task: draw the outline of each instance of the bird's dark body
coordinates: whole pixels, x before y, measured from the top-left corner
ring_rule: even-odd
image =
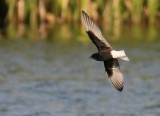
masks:
[[[94,60],[99,61],[106,61],[113,58],[110,52],[111,51],[102,51],[104,52],[100,52],[92,54],[92,56],[91,56]]]

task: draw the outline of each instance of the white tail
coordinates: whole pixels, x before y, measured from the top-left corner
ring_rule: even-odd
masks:
[[[126,55],[124,50],[118,51],[112,50],[111,53],[112,57],[115,58],[119,58],[123,60],[129,61],[129,59]]]

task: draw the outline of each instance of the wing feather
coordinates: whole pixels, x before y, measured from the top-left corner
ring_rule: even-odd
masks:
[[[117,59],[112,59],[110,60],[104,61],[105,70],[107,75],[109,78],[109,79],[113,85],[117,90],[122,91],[123,90],[124,80],[123,74],[121,73],[118,61]]]
[[[99,28],[98,27],[88,15],[83,11],[82,12],[82,17],[81,15],[82,20],[82,24],[83,24],[87,33],[92,41],[96,46],[98,49],[99,50],[101,50],[101,47],[104,48],[111,48],[110,44],[109,44],[103,36]],[[102,46],[103,44],[103,47]]]

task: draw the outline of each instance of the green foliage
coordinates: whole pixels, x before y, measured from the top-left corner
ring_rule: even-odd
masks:
[[[158,0],[86,0],[46,0],[45,5],[46,3],[46,10],[52,13],[57,17],[61,17],[65,19],[62,20],[66,20],[68,18],[75,20],[78,20],[80,17],[80,12],[82,9],[86,10],[90,12],[97,12],[101,17],[105,9],[105,7],[109,7],[110,9],[109,13],[111,14],[108,16],[116,16],[116,19],[122,20],[124,19],[124,15],[128,17],[128,19],[135,21],[140,22],[143,14],[143,12],[145,5],[144,3],[147,2],[147,9],[149,12],[148,19],[149,17],[150,22],[152,22],[154,21],[156,17],[154,16],[158,15],[160,7],[160,1]],[[29,16],[29,18],[32,25],[34,21],[35,22],[36,22],[34,18],[35,16],[38,12],[38,6],[39,0],[31,0],[33,1],[28,0],[24,0],[25,4],[25,15]],[[8,18],[11,24],[13,17],[15,17],[15,8],[17,3],[16,0],[8,0],[8,8],[9,6]],[[93,3],[92,5],[93,1],[97,6],[96,10],[90,11],[90,7],[92,7]],[[125,15],[126,12],[130,13],[130,15]],[[129,4],[131,8],[126,8],[128,7],[127,4]],[[64,17],[62,15],[63,13]],[[131,19],[130,18],[131,15]]]
[[[133,21],[136,22],[140,22],[141,18],[141,16],[143,8],[143,1],[145,0],[138,0],[140,1],[135,0],[131,0],[132,6],[131,12],[132,18]]]
[[[30,31],[39,29],[40,30],[45,31],[49,31],[46,29],[53,27],[56,23],[65,25],[65,23],[71,24],[76,23],[79,27],[81,16],[81,10],[85,10],[90,16],[101,24],[105,24],[106,25],[105,29],[107,28],[106,27],[118,36],[120,33],[120,29],[121,27],[124,23],[139,24],[141,23],[147,25],[160,24],[159,18],[160,10],[160,0],[42,0],[45,7],[45,13],[46,13],[43,18],[45,19],[45,23],[40,21],[41,18],[40,13],[40,8],[41,10],[39,3],[40,0],[20,0],[24,2],[24,19],[23,23],[28,26]],[[8,24],[12,26],[8,26],[9,31],[10,30],[14,30],[15,27],[19,29],[18,25],[16,20],[18,19],[17,10],[21,10],[22,9],[17,9],[18,3],[19,0],[6,0],[8,5],[7,25]],[[159,21],[158,23],[155,21]]]
[[[159,12],[160,12],[160,11],[159,11],[160,9],[160,0],[148,0],[148,6],[149,16],[149,20],[150,24],[153,24],[156,17],[157,14],[158,16],[158,12]],[[158,9],[159,7],[159,9],[158,11]]]
[[[12,22],[15,14],[14,10],[15,11],[16,0],[8,0],[8,10],[9,8],[8,13],[8,19],[11,23]]]

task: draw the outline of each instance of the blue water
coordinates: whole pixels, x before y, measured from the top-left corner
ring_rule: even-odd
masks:
[[[125,83],[123,92],[118,92],[110,83],[105,75],[103,63],[94,61],[94,60],[87,58],[97,49],[91,44],[82,44],[81,42],[69,43],[59,43],[44,41],[35,42],[21,41],[3,41],[0,45],[0,115],[3,116],[160,116],[160,67],[160,53],[159,55],[160,47],[158,43],[144,44],[146,45],[137,44],[130,46],[129,43],[123,44],[113,43],[114,47],[119,50],[124,49],[131,60],[130,62],[120,61],[121,69],[125,77]]]

